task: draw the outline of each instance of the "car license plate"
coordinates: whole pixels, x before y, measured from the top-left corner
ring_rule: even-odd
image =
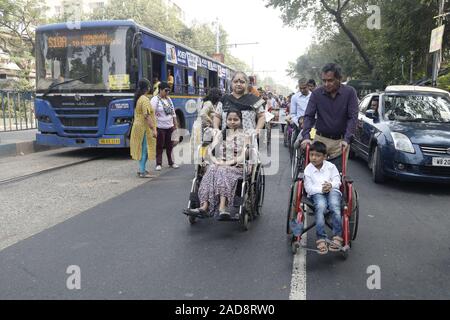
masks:
[[[104,145],[119,145],[120,143],[120,138],[111,139],[107,139],[101,138],[103,139],[99,139],[99,144]]]
[[[450,167],[450,158],[440,158],[434,157],[432,160],[432,165],[435,166]]]

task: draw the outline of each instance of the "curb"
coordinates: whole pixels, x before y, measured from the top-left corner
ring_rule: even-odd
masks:
[[[0,158],[16,156],[30,154],[32,153],[46,151],[61,148],[59,147],[52,147],[40,145],[35,142],[37,141],[27,141],[25,142],[21,142],[8,144],[0,145]]]

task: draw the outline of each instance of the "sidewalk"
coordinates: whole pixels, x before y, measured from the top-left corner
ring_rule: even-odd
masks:
[[[30,130],[12,131],[0,131],[0,158],[4,157],[22,155],[42,151],[54,149],[50,147],[37,145],[35,141],[36,140],[35,136],[37,131],[35,128]]]

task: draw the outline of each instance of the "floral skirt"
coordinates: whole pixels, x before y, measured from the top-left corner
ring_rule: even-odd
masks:
[[[243,169],[235,166],[222,166],[210,165],[207,170],[201,182],[198,194],[201,205],[208,201],[209,205],[209,212],[211,215],[218,212],[220,196],[224,196],[227,200],[228,206],[232,204],[235,194],[238,179],[242,177]]]

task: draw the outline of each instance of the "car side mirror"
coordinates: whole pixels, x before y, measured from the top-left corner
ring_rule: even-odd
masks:
[[[366,111],[365,115],[366,117],[371,119],[375,119],[377,118],[376,111],[371,109],[370,109]]]

